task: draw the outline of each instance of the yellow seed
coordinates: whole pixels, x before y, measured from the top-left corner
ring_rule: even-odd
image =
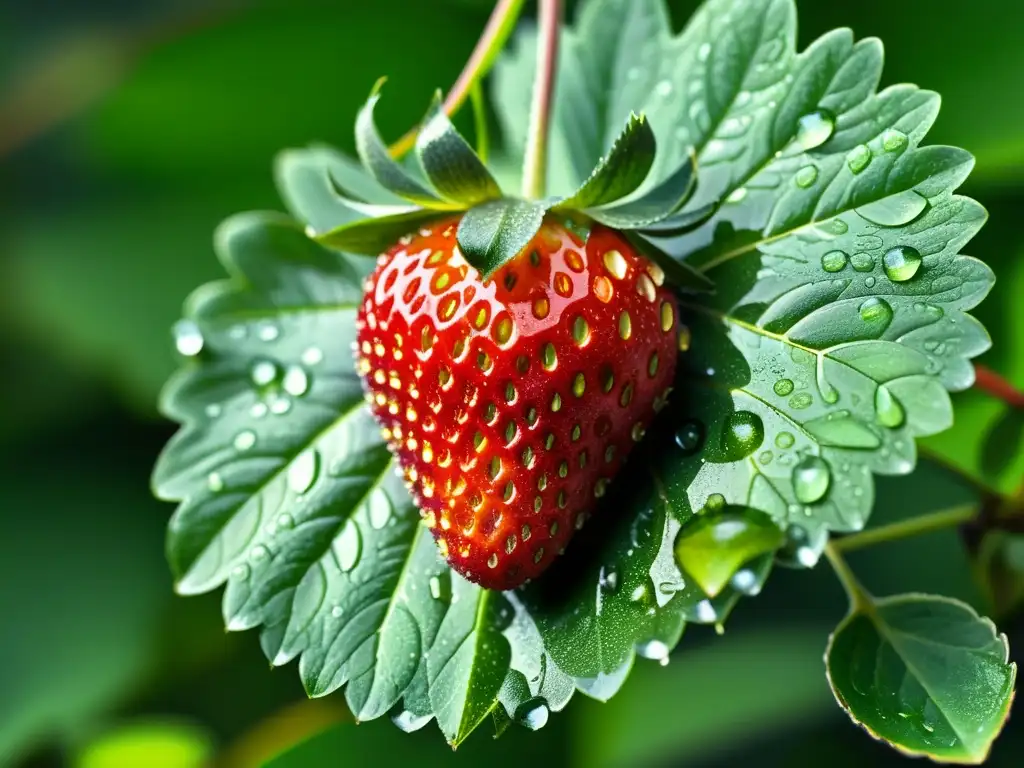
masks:
[[[463,357],[466,350],[466,337],[461,337],[454,344],[452,353],[454,358],[457,360]]]
[[[478,353],[477,361],[477,365],[480,370],[486,373],[493,367],[493,363],[488,354],[482,351]]]
[[[579,464],[580,468],[584,468],[587,464],[588,456],[587,452],[585,450],[580,452],[579,457]]]
[[[514,422],[509,422],[506,427],[504,435],[505,435],[506,442],[512,442],[516,435],[517,429]]]
[[[477,329],[481,329],[486,326],[488,319],[488,313],[486,307],[481,307],[478,311],[473,323]]]
[[[513,383],[510,382],[506,384],[505,392],[505,396],[506,402],[510,403],[514,402],[517,396],[517,392],[515,387]]]
[[[585,378],[583,373],[577,373],[574,379],[572,387],[572,391],[577,398],[582,397],[585,392],[586,383]]]
[[[634,441],[638,442],[643,439],[645,432],[643,425],[639,422],[638,422],[633,425],[631,432],[631,436]]]
[[[482,433],[479,430],[474,433],[473,440],[474,447],[477,452],[479,452],[485,447],[486,443],[486,439]]]
[[[446,368],[441,368],[438,375],[439,383],[444,388],[451,380],[451,375],[450,371]]]
[[[563,478],[567,477],[569,469],[567,461],[562,461],[559,466],[558,471],[559,477]]]
[[[672,305],[667,300],[661,304],[661,327],[664,332],[667,332],[671,330],[674,324],[674,311]]]
[[[434,341],[433,335],[429,327],[425,326],[422,330],[421,335],[421,347],[422,351],[428,351],[432,348]]]
[[[628,268],[627,262],[619,250],[609,250],[603,256],[603,261],[606,268],[613,277],[620,280],[625,278]]]
[[[521,537],[524,542],[528,541],[531,537],[532,533],[531,528],[529,524],[523,524],[521,531]]]
[[[444,559],[448,558],[449,550],[446,539],[441,538],[437,540],[437,544],[440,556]]]
[[[628,340],[632,334],[632,330],[631,319],[628,311],[623,311],[619,318],[619,335],[624,340]]]
[[[382,370],[378,370],[374,372],[374,381],[379,384],[383,385],[386,380],[386,373]]]
[[[535,496],[534,503],[534,511],[538,513],[541,509],[543,504],[542,496]]]
[[[509,481],[506,485],[503,492],[503,500],[507,502],[511,500],[515,492],[515,487],[513,482]]]
[[[550,405],[552,412],[558,412],[561,408],[562,404],[562,400],[559,393],[555,393],[553,397]]]
[[[548,483],[547,474],[545,473],[540,476],[537,482],[537,487],[539,491],[544,491],[546,488]]]
[[[512,335],[513,325],[511,319],[504,317],[497,324],[495,331],[495,337],[498,343],[503,345],[508,342]]]
[[[555,441],[555,437],[553,433],[548,433],[545,438],[545,442],[544,445],[547,450],[551,450],[554,445]]]
[[[507,554],[511,554],[515,550],[517,543],[517,538],[514,533],[507,537],[505,544],[505,550]]]
[[[447,272],[443,272],[436,277],[434,281],[433,287],[435,291],[440,292],[449,284],[450,280],[449,274]]]
[[[435,266],[443,260],[444,256],[444,251],[434,251],[425,263],[428,266]]]
[[[385,352],[385,348],[382,343],[378,343],[374,345],[374,354],[380,357],[384,356]]]
[[[656,264],[650,261],[647,266],[647,270],[650,275],[657,286],[663,285],[665,277],[663,270]]]
[[[594,491],[594,495],[597,499],[603,497],[606,491],[608,483],[608,480],[604,478],[599,478],[595,484]]]
[[[614,388],[614,373],[609,369],[604,369],[601,374],[602,382],[602,391],[607,394]]]
[[[371,354],[373,347],[369,341],[363,341],[361,346],[361,350],[365,356]]]
[[[656,300],[656,289],[654,284],[648,275],[642,273],[638,279],[637,286],[638,293],[652,303]]]
[[[574,442],[579,440],[581,436],[581,427],[578,423],[573,428],[571,434],[571,438]]]
[[[485,409],[485,422],[489,424],[493,422],[497,414],[497,410],[494,403],[488,403]]]
[[[609,445],[606,449],[604,454],[605,462],[608,463],[612,462],[615,454],[616,448],[614,445]]]
[[[528,411],[526,416],[528,424],[533,427],[537,423],[538,419],[538,413],[536,408],[531,407]]]
[[[434,512],[428,510],[423,513],[423,520],[426,527],[431,529],[437,526],[436,516]]]
[[[633,394],[633,387],[631,383],[628,383],[622,390],[620,398],[620,405],[623,407],[627,407],[631,402]]]
[[[547,370],[554,370],[557,366],[557,355],[555,347],[552,343],[547,343],[542,349],[542,365]]]
[[[540,562],[544,555],[544,548],[540,546],[534,555],[534,563],[537,564]]]
[[[649,377],[653,378],[656,374],[658,369],[659,363],[659,357],[656,351],[651,354],[649,359],[648,366],[648,371]]]
[[[678,351],[685,352],[689,350],[691,343],[691,332],[688,326],[681,326],[678,335]]]
[[[501,472],[502,464],[500,457],[494,456],[490,461],[488,469],[488,475],[491,480],[495,480]]]
[[[552,538],[556,535],[559,529],[559,525],[557,521],[551,523],[549,530],[549,534]]]
[[[567,504],[567,499],[565,491],[560,491],[557,498],[557,504],[560,509],[564,509]]]
[[[574,321],[572,331],[574,340],[578,346],[582,346],[586,344],[590,337],[590,330],[587,320],[582,316],[577,316]]]
[[[524,465],[528,468],[532,467],[534,460],[535,456],[532,447],[528,446],[522,451],[521,457]]]
[[[610,302],[613,297],[614,291],[612,284],[607,278],[602,275],[595,278],[593,285],[593,289],[594,293],[601,302],[606,303]]]
[[[487,566],[492,569],[497,567],[498,562],[498,557],[496,553],[492,553],[487,561]]]
[[[550,305],[548,299],[545,297],[541,297],[534,300],[532,309],[534,316],[538,319],[543,319],[547,317],[550,309]]]

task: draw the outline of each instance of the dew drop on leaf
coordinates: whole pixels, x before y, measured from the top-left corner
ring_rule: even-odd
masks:
[[[830,111],[823,109],[818,109],[800,117],[797,123],[797,128],[794,141],[802,150],[806,151],[821,146],[832,136],[835,128],[835,117]]]
[[[794,384],[792,380],[787,378],[778,379],[773,386],[773,390],[777,396],[784,397],[790,395],[794,389]]]
[[[173,326],[173,334],[176,348],[179,354],[188,357],[194,357],[202,351],[205,342],[198,325],[192,320],[182,319]]]
[[[372,527],[378,530],[383,529],[390,519],[392,515],[392,508],[391,503],[386,494],[378,490],[371,494],[367,502],[368,516]]]
[[[250,374],[253,382],[257,387],[266,387],[275,381],[278,375],[278,368],[274,362],[267,360],[260,360],[253,364]]]
[[[749,568],[745,568],[736,572],[730,581],[731,586],[737,591],[746,596],[755,596],[761,592],[761,585],[755,571]]]
[[[269,557],[269,552],[268,548],[261,544],[259,544],[250,549],[249,558],[251,562],[256,563],[261,562]]]
[[[777,447],[785,450],[790,448],[794,445],[795,441],[793,434],[787,431],[780,431],[775,438],[775,443]]]
[[[876,279],[872,276],[868,276],[864,281],[865,288],[873,288],[876,283]]]
[[[312,366],[319,364],[323,359],[323,351],[318,347],[313,346],[308,348],[302,353],[301,358],[302,362],[307,365]]]
[[[915,248],[908,246],[897,246],[886,252],[883,257],[883,264],[887,277],[894,282],[905,282],[914,277],[921,265],[922,259],[920,254]]]
[[[217,493],[223,490],[224,486],[224,482],[222,476],[217,472],[211,472],[208,476],[207,481],[207,485],[212,492]]]
[[[700,447],[702,443],[704,430],[703,425],[699,422],[695,420],[689,420],[682,424],[676,432],[674,437],[676,444],[685,454],[689,455],[695,453]]]
[[[893,318],[893,309],[885,300],[877,297],[870,297],[860,304],[858,310],[861,318],[869,327],[870,335],[875,338],[881,336],[889,326]]]
[[[888,152],[897,152],[903,149],[908,144],[908,137],[901,131],[894,129],[887,129],[882,134],[881,138],[883,149]]]
[[[906,225],[915,219],[924,211],[928,204],[926,198],[913,190],[907,190],[867,204],[856,209],[857,213],[871,223],[887,227],[893,227]]]
[[[282,383],[283,389],[292,396],[299,397],[303,395],[307,392],[309,385],[309,379],[304,369],[299,366],[290,366],[286,371]]]
[[[809,455],[803,458],[793,467],[792,478],[794,492],[797,500],[804,504],[812,504],[823,498],[828,490],[831,480],[831,473],[827,462],[819,456]]]
[[[239,451],[246,451],[252,448],[256,442],[256,437],[255,433],[249,430],[245,430],[237,434],[232,445]]]
[[[697,57],[700,62],[705,62],[710,57],[711,47],[710,43],[704,42],[698,48],[697,53]],[[748,97],[749,99],[749,92]]]
[[[547,724],[550,712],[546,701],[541,697],[534,697],[520,704],[515,713],[515,721],[533,732],[542,729]]]
[[[358,528],[352,519],[348,519],[341,532],[332,545],[339,565],[343,572],[351,571],[357,564],[361,555],[362,545],[362,539]]]
[[[713,511],[722,508],[725,504],[725,499],[723,495],[719,493],[714,493],[709,495],[705,503],[705,508],[710,511]]]
[[[290,513],[281,513],[278,517],[276,522],[278,529],[285,530],[293,528],[295,524],[294,519]]]
[[[599,574],[599,585],[606,593],[615,593],[619,587],[619,575],[614,569],[607,569],[602,565]]]
[[[799,169],[795,175],[794,180],[797,186],[801,188],[808,188],[814,184],[818,176],[818,169],[813,165],[806,165]]]
[[[435,575],[430,578],[428,583],[431,596],[436,600],[442,600],[448,602],[451,598],[451,585],[450,578]]]
[[[669,659],[669,648],[663,641],[655,639],[637,644],[636,649],[637,654],[643,658],[656,661],[662,666],[668,665]]]
[[[872,151],[865,145],[861,144],[854,147],[847,155],[846,159],[847,165],[852,173],[858,174],[864,170],[870,163],[872,159]]]
[[[220,416],[223,410],[221,405],[217,403],[209,403],[205,408],[205,413],[208,418],[212,419],[216,418]]]
[[[420,729],[427,725],[432,719],[432,715],[417,715],[406,710],[404,710],[392,716],[392,721],[398,728],[407,733],[411,733]]]
[[[902,425],[905,419],[905,413],[903,407],[889,389],[881,384],[875,391],[874,405],[878,423],[889,428],[896,428]]]
[[[868,272],[874,270],[874,259],[869,253],[860,252],[855,254],[851,257],[850,262],[854,269],[859,272]]]
[[[655,88],[656,93],[661,97],[666,99],[670,97],[673,91],[673,85],[671,81],[667,79],[659,81]]]
[[[319,453],[315,450],[311,449],[298,454],[288,469],[288,486],[297,494],[303,494],[312,486],[316,479],[319,469],[320,462]]]
[[[760,447],[764,438],[764,428],[762,420],[757,414],[749,411],[737,411],[732,413],[727,417],[722,434],[722,450],[728,459],[733,461],[742,459],[750,455]]]
[[[280,335],[279,327],[271,323],[265,323],[259,327],[257,334],[260,340],[267,342],[275,341]]]
[[[821,260],[821,265],[823,270],[830,273],[838,272],[845,268],[848,258],[846,253],[840,250],[833,250],[822,255]]]
[[[730,203],[738,203],[745,199],[747,192],[747,187],[739,187],[734,190],[726,197],[726,201]]]
[[[813,402],[813,398],[809,393],[801,392],[792,396],[788,402],[790,407],[796,410],[801,410],[810,406]]]

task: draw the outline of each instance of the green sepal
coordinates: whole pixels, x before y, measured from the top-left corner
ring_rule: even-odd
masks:
[[[646,238],[631,230],[623,230],[622,234],[633,246],[661,268],[665,274],[668,282],[679,291],[687,293],[705,293],[714,292],[715,284],[702,273],[685,263],[676,259],[661,249]]]
[[[364,218],[338,227],[323,234],[315,235],[315,239],[322,245],[352,254],[366,256],[376,256],[393,246],[400,237],[408,234],[423,224],[445,217],[445,213],[434,210],[417,208],[410,211],[373,218]]]
[[[416,204],[437,209],[450,209],[457,207],[445,202],[409,175],[392,157],[375,124],[374,113],[385,78],[381,78],[377,81],[368,99],[357,115],[355,126],[356,150],[363,165],[378,183],[391,192]]]
[[[720,201],[714,201],[687,211],[680,211],[666,218],[637,230],[642,234],[654,237],[662,237],[679,236],[695,230],[700,227],[713,217],[720,207]]]
[[[461,207],[469,207],[490,200],[500,198],[502,194],[498,184],[471,146],[458,132],[444,111],[441,94],[438,90],[417,137],[416,146],[417,156],[428,179],[444,199]]]
[[[575,193],[559,204],[556,208],[585,209],[611,204],[635,192],[645,181],[654,163],[657,148],[655,136],[649,122],[644,116],[631,113],[629,119],[608,153],[599,162],[591,174]]]
[[[421,207],[413,204],[400,205],[396,204],[384,204],[367,202],[351,195],[334,175],[332,170],[328,169],[327,173],[333,196],[336,201],[353,212],[365,217],[376,218],[410,213],[421,210]]]
[[[588,208],[584,212],[601,223],[616,229],[642,229],[665,219],[679,210],[693,194],[696,184],[696,157],[691,151],[686,160],[664,180],[636,199],[611,206]]]
[[[457,240],[463,256],[486,280],[498,269],[521,252],[539,231],[546,211],[545,205],[537,202],[511,198],[505,198],[485,203],[469,210],[460,221],[457,232]]]

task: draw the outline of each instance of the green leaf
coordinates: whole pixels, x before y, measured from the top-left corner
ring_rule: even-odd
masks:
[[[457,238],[463,256],[486,279],[504,264],[519,254],[529,243],[539,230],[544,218],[545,208],[541,203],[509,198],[489,202],[470,209],[459,222]]]
[[[985,760],[990,747],[1005,722],[1013,696],[1017,665],[1009,663],[1006,637],[998,634],[993,624],[964,603],[936,596],[912,594],[865,602],[854,609],[832,634],[826,656],[829,680],[837,700],[854,721],[875,737],[910,755],[924,755],[941,762],[980,764]]]
[[[699,516],[680,531],[675,543],[675,555],[685,573],[692,576],[709,597],[717,597],[743,565],[758,556],[774,552],[783,542],[783,533],[769,516],[756,510],[737,508],[726,508]]]
[[[631,114],[624,128],[613,144],[607,155],[603,156],[586,181],[568,198],[560,203],[556,208],[583,209],[612,203],[634,192],[643,184],[653,164],[656,153],[656,143],[653,132],[644,117]]]
[[[625,230],[621,233],[631,244],[663,270],[669,283],[678,290],[684,292],[705,292],[714,290],[714,283],[702,273],[691,267],[685,262],[676,259],[666,253],[651,241],[635,232]]]
[[[122,766],[147,764],[175,768],[198,768],[209,763],[213,757],[214,747],[212,735],[195,725],[170,721],[141,722],[124,724],[93,739],[82,748],[75,757],[73,764],[78,768],[118,768]]]
[[[370,96],[357,116],[355,134],[357,151],[363,165],[380,185],[389,191],[409,201],[428,208],[441,209],[451,209],[455,207],[445,202],[424,187],[404,170],[402,166],[392,158],[387,146],[377,130],[374,117],[374,110],[380,98],[380,90],[384,82],[382,78],[376,83]]]
[[[615,205],[586,209],[586,213],[603,224],[618,229],[643,229],[664,220],[680,209],[693,194],[696,177],[696,167],[692,154],[679,167],[664,180],[638,198]]]
[[[443,198],[462,207],[470,207],[502,196],[501,189],[474,150],[458,132],[444,112],[441,96],[438,92],[417,137],[416,144],[417,155],[430,182]]]
[[[414,209],[414,210],[384,215],[376,218],[360,218],[314,237],[318,242],[326,246],[349,253],[367,256],[377,256],[395,245],[401,237],[409,235],[423,225],[445,217],[444,213],[429,209]]]

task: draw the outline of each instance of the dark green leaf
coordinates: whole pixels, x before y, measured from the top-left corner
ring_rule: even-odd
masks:
[[[989,429],[983,438],[981,461],[981,467],[987,476],[998,477],[1016,460],[1024,442],[1024,410],[1017,408],[1008,408],[1003,414]]]
[[[417,137],[416,146],[418,157],[429,180],[442,197],[460,207],[470,207],[501,196],[501,189],[474,150],[457,131],[443,110],[441,96],[438,92]]]
[[[769,516],[757,510],[738,508],[727,508],[698,516],[681,530],[675,541],[675,556],[684,572],[692,577],[710,598],[717,597],[743,565],[758,556],[774,552],[783,542],[783,533]]]
[[[376,256],[394,246],[401,237],[411,234],[421,226],[437,219],[445,217],[444,213],[429,209],[415,209],[410,211],[386,215],[376,218],[361,218],[316,236],[316,240],[326,246],[349,253],[367,256]]]
[[[586,209],[586,213],[603,224],[618,229],[642,229],[658,223],[670,216],[681,208],[694,192],[696,180],[696,168],[693,155],[685,160],[666,178],[638,198],[611,206]]]
[[[374,118],[374,109],[380,98],[380,90],[383,84],[383,79],[378,81],[365,104],[357,115],[355,135],[357,152],[364,166],[378,183],[389,191],[407,200],[428,208],[447,209],[457,207],[444,202],[435,194],[424,187],[404,170],[401,165],[392,158],[388,149],[377,129]]]
[[[645,180],[653,164],[656,153],[656,143],[653,132],[644,117],[632,114],[608,153],[602,158],[591,174],[575,193],[559,204],[557,208],[584,209],[612,203],[635,192]]]
[[[642,228],[639,233],[652,237],[666,237],[684,234],[697,228],[702,225],[712,217],[717,210],[719,204],[717,201],[694,209],[676,213],[664,219]]]
[[[996,617],[1013,615],[1024,603],[1024,533],[1019,528],[1023,522],[1018,518],[1016,530],[991,529],[983,532],[973,559],[973,571]]]
[[[1017,665],[1009,663],[1006,637],[998,634],[993,624],[965,604],[943,597],[915,594],[862,602],[837,628],[830,641],[826,657],[829,680],[837,700],[853,720],[872,735],[911,755],[925,755],[941,762],[981,764],[1006,720],[1013,694]]]
[[[522,251],[539,231],[545,212],[545,207],[539,203],[511,198],[488,202],[468,210],[459,223],[457,237],[460,249],[466,260],[486,278]]]
[[[660,267],[665,273],[667,280],[678,290],[684,292],[706,292],[714,290],[714,283],[705,275],[689,266],[686,262],[678,260],[666,253],[649,239],[645,238],[634,232],[625,229],[622,234],[641,252]]]

